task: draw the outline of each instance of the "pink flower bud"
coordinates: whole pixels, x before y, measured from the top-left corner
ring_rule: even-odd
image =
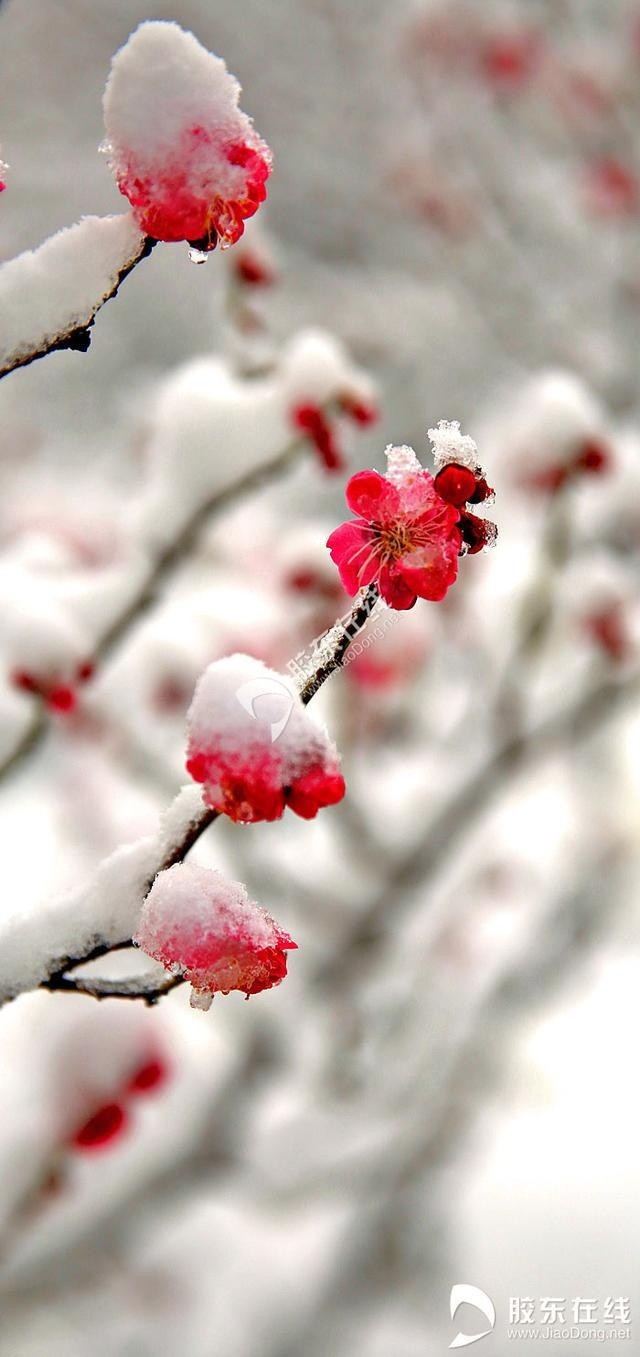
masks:
[[[198,682],[188,716],[188,745],[187,770],[195,781],[202,783],[205,803],[236,821],[249,822],[279,819],[287,806],[306,819],[314,817],[320,808],[340,802],[345,792],[337,751],[323,729],[310,716],[290,678],[271,670],[259,661],[239,654],[216,661],[206,669]]]
[[[104,97],[104,112],[110,161],[120,190],[129,200],[140,229],[155,239],[170,241],[186,240],[203,251],[213,249],[219,238],[223,248],[236,242],[243,233],[245,219],[253,215],[266,197],[266,181],[271,171],[271,153],[238,105],[240,87],[221,59],[205,50],[193,35],[172,22],[150,21],[142,23],[114,58]]]
[[[279,984],[287,972],[287,952],[297,946],[268,913],[249,898],[243,884],[225,879],[220,873],[190,864],[180,863],[160,873],[144,903],[135,942],[149,955],[177,974],[183,973],[194,990],[194,1006],[206,1007],[215,993],[244,992],[247,997]]]

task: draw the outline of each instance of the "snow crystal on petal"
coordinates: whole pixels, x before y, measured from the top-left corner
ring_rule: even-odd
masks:
[[[394,446],[389,444],[384,452],[388,463],[386,476],[399,490],[415,476],[422,473],[423,469],[413,449],[407,445]]]

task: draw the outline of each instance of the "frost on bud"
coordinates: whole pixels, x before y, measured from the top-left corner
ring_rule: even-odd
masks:
[[[160,873],[144,903],[135,942],[148,954],[175,974],[183,974],[192,986],[192,1006],[207,1009],[215,993],[243,992],[248,997],[279,984],[287,972],[287,951],[298,947],[267,912],[249,898],[243,884],[226,879],[218,872],[190,864],[180,863]]]
[[[238,654],[213,662],[200,677],[188,715],[188,745],[187,770],[195,781],[202,783],[204,803],[235,821],[248,822],[280,819],[287,805],[302,818],[313,818],[320,808],[340,802],[345,792],[337,751],[324,730],[310,717],[291,679],[270,669],[261,662],[245,655]]]
[[[478,470],[478,456],[476,443],[470,436],[461,434],[459,421],[452,421],[440,420],[437,426],[428,430],[428,436],[432,445],[434,461],[437,471],[451,463],[455,463],[474,471]]]
[[[168,241],[186,240],[203,252],[214,248],[219,238],[223,248],[236,242],[244,231],[244,221],[255,213],[266,197],[266,182],[271,170],[271,153],[238,105],[240,87],[222,59],[208,52],[195,37],[172,22],[144,21],[115,56],[104,96],[106,147],[119,189],[130,201],[138,226],[152,238]]]

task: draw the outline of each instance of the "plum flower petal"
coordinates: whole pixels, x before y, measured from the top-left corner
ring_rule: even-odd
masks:
[[[343,583],[352,596],[358,589],[372,582],[378,576],[379,566],[369,525],[360,520],[341,525],[333,531],[327,542],[334,560],[340,559],[340,572]]]
[[[397,501],[389,482],[385,477],[375,470],[364,470],[351,477],[346,488],[345,495],[347,503],[352,512],[365,519],[370,519],[379,508],[384,504],[388,513]]]
[[[266,197],[266,181],[271,171],[271,153],[238,105],[240,87],[222,59],[208,52],[194,36],[171,21],[144,21],[114,57],[104,97],[106,148],[119,189],[128,199],[139,227],[151,237],[164,241],[186,240],[206,252],[220,241],[223,248],[236,242],[243,233],[245,219],[253,215]]]
[[[192,1006],[207,1009],[214,994],[240,990],[248,997],[279,984],[287,972],[287,951],[298,946],[265,910],[249,898],[243,884],[225,878],[218,872],[190,864],[179,863],[159,874],[145,900],[135,941],[149,955],[176,974],[182,974],[192,985]]]
[[[432,476],[422,468],[413,450],[407,447],[387,448],[388,469],[386,477],[370,470],[357,473],[348,484],[346,494],[348,505],[361,517],[334,530],[327,543],[347,591],[352,595],[360,588],[375,582],[382,597],[390,607],[400,610],[411,608],[419,597],[435,601],[442,599],[456,578],[458,558],[462,543],[459,508],[446,502],[438,493]]]
[[[195,781],[202,783],[204,803],[233,820],[246,823],[280,818],[287,806],[305,818],[312,818],[320,808],[339,802],[346,792],[336,748],[320,725],[311,718],[291,679],[270,669],[254,658],[238,654],[213,662],[199,679],[188,715],[187,770]]]
[[[459,552],[458,542],[451,538],[441,543],[431,543],[410,553],[398,563],[404,582],[418,597],[431,601],[439,601],[444,598],[451,583],[457,572],[457,560]]]

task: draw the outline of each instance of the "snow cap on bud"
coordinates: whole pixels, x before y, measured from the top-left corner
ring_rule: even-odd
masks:
[[[267,912],[249,898],[243,884],[225,879],[219,872],[181,862],[160,873],[144,903],[135,942],[149,955],[176,974],[183,974],[192,986],[192,1006],[207,1009],[215,993],[243,992],[247,997],[279,984],[287,972],[286,952],[298,946]]]
[[[512,479],[524,487],[544,493],[555,493],[576,477],[602,474],[611,470],[613,461],[604,412],[600,404],[582,380],[571,372],[559,369],[544,371],[528,379],[517,394],[494,443],[501,452]]]
[[[235,821],[250,822],[280,819],[287,805],[302,818],[314,818],[320,808],[340,802],[345,792],[337,751],[324,730],[309,715],[292,680],[247,655],[237,654],[211,663],[199,679],[188,715],[188,745],[187,770],[196,782],[202,783],[204,803]]]
[[[303,405],[325,406],[335,403],[358,423],[372,422],[375,411],[376,392],[374,383],[364,371],[353,365],[343,345],[331,334],[322,330],[310,329],[301,332],[292,339],[284,350],[280,365],[285,400],[290,410]],[[366,407],[367,415],[361,419]]]
[[[171,21],[144,21],[114,57],[104,96],[104,118],[108,141],[105,145],[119,189],[130,201],[138,226],[152,238],[168,241],[186,240],[204,251],[214,248],[219,237],[223,248],[236,242],[243,233],[245,219],[252,216],[266,197],[266,181],[271,171],[271,152],[238,105],[240,86],[220,58],[208,52],[193,35]]]
[[[476,442],[468,435],[462,435],[458,421],[439,420],[437,426],[428,430],[428,436],[432,445],[434,461],[437,471],[451,463],[468,468],[472,471],[478,470],[478,455]]]

